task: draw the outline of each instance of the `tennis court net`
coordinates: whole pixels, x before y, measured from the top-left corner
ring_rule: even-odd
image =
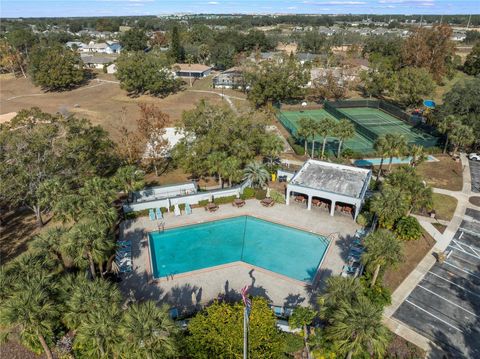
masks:
[[[359,122],[353,117],[349,115],[338,110],[337,108],[327,101],[324,101],[324,109],[333,116],[339,120],[345,118],[353,123],[357,132],[372,141],[374,141],[380,136]]]

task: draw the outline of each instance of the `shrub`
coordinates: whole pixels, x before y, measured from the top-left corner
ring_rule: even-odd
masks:
[[[368,227],[370,224],[373,218],[373,215],[369,212],[363,212],[358,215],[356,220],[357,224],[358,224],[363,227]]]
[[[218,205],[223,204],[231,203],[236,199],[236,195],[232,195],[234,196],[221,197],[217,198],[214,199],[214,203]]]
[[[271,198],[277,203],[285,204],[285,196],[281,193],[275,190],[271,190],[270,193]]]
[[[140,211],[135,211],[129,212],[124,214],[125,219],[134,219],[145,216],[148,216],[149,212],[149,209],[145,209]]]
[[[371,280],[371,276],[367,271],[361,279],[364,289],[364,295],[374,304],[379,306],[384,307],[391,304],[391,293],[389,289],[378,282],[372,287],[370,284]]]
[[[283,351],[286,353],[291,354],[298,352],[303,349],[304,345],[303,341],[303,337],[301,335],[290,333],[282,333],[281,336],[284,347]]]
[[[422,228],[418,221],[415,217],[410,216],[406,216],[399,219],[395,226],[395,232],[400,239],[407,241],[414,240],[418,240],[422,236],[423,232]]]
[[[293,137],[289,137],[288,136],[287,141],[290,145],[294,151],[297,155],[304,155],[304,146],[299,145]]]
[[[162,213],[163,214],[168,212],[168,208],[164,207],[161,207],[160,209]]]
[[[179,209],[182,211],[186,210],[185,209],[185,204],[179,204]]]
[[[262,189],[257,189],[259,190],[256,190],[255,194],[255,198],[258,200],[264,200],[262,199],[266,198],[266,190]]]
[[[250,199],[255,197],[255,189],[251,188],[252,187],[248,187],[246,188],[245,188],[241,196],[242,199],[247,200],[245,199]]]
[[[198,206],[202,207],[207,205],[209,202],[209,200],[202,200],[198,202]]]

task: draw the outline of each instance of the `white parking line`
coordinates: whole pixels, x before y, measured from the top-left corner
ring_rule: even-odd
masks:
[[[445,301],[459,308],[472,315],[476,317],[480,317],[474,313],[453,302],[447,299],[431,290],[419,284],[418,287],[419,287]]]
[[[459,260],[475,267],[479,266],[477,265],[479,264],[470,261],[466,259],[461,257],[462,256],[455,255],[455,250],[459,252],[463,252],[457,248],[453,247],[453,249],[451,252],[453,257],[458,258],[458,260]],[[470,255],[470,256],[476,259],[480,259],[475,256],[471,254]],[[470,253],[464,252],[466,254],[468,254]],[[447,259],[451,256],[449,255]]]
[[[454,285],[459,288],[476,296],[480,298],[480,294],[478,294],[470,290],[455,283],[435,273],[430,271],[428,273],[433,275],[453,285]]]
[[[453,267],[457,269],[474,277],[480,279],[480,276],[478,276],[474,274],[470,271],[463,269],[448,262],[444,262],[444,263]]]
[[[458,246],[450,244],[449,243],[449,247],[452,247],[454,249],[464,253],[473,257],[477,259],[480,259],[480,255],[477,254],[477,255],[470,253],[462,249],[456,247]],[[450,256],[450,253],[449,254]]]
[[[407,299],[407,300],[404,301],[412,305],[422,311],[433,317],[456,330],[460,332],[464,332],[462,330],[451,324],[442,319],[435,315],[424,309],[412,302]]]

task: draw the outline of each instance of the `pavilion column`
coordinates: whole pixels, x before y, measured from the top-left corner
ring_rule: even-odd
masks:
[[[290,193],[291,193],[289,189],[287,187],[286,194],[286,204],[288,207],[290,198]]]
[[[334,216],[335,206],[336,206],[336,202],[332,200],[331,204],[330,213],[331,216]]]
[[[313,196],[309,195],[308,196],[307,209],[310,210],[311,210]]]
[[[355,205],[354,220],[356,220],[358,215],[360,211],[360,207],[362,206],[358,205]]]

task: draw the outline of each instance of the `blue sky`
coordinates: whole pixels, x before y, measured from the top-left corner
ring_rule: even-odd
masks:
[[[187,12],[194,13],[295,13],[328,14],[350,13],[355,14],[468,14],[480,14],[480,0],[338,0],[244,0],[203,0],[105,0],[0,0],[0,17],[51,17],[74,16],[113,16],[136,15],[158,15],[158,14]]]

